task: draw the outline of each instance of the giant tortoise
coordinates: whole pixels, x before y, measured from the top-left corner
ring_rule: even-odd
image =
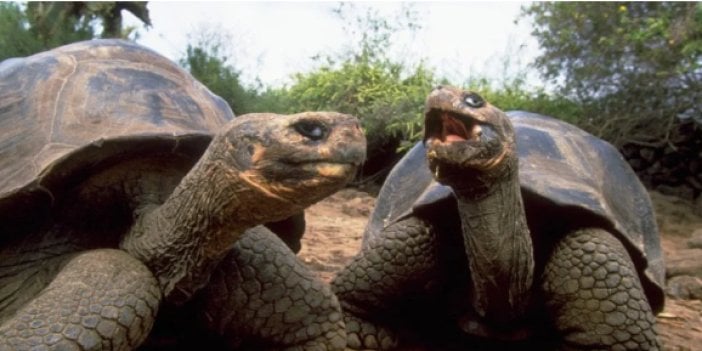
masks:
[[[664,266],[657,228],[648,194],[619,153],[611,145],[567,123],[552,118],[525,112],[503,113],[475,93],[451,87],[437,87],[426,100],[424,142],[419,143],[395,166],[382,188],[365,232],[362,250],[335,278],[332,287],[344,309],[350,347],[373,349],[390,349],[412,337],[432,335],[444,341],[444,347],[500,349],[533,347],[537,349],[648,350],[658,349],[654,314],[663,308],[664,296],[662,291]]]
[[[198,298],[201,318],[214,334],[244,338],[243,332],[277,333],[269,348],[344,348],[345,336],[337,300],[295,264],[282,242],[263,228],[241,235],[248,228],[289,217],[344,186],[365,156],[365,140],[355,117],[331,112],[309,112],[290,115],[252,114],[235,117],[226,103],[166,58],[133,43],[117,40],[96,40],[69,45],[25,58],[5,60],[0,66],[0,350],[133,350],[147,338],[161,306],[176,309]],[[242,295],[255,309],[271,311],[248,318],[248,329],[229,330],[246,312],[236,310]],[[238,273],[242,287],[226,285]],[[266,278],[277,274],[286,280],[271,282]]]

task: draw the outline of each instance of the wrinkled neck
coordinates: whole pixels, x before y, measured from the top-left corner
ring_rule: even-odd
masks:
[[[150,206],[143,209],[132,230],[125,238],[122,247],[147,265],[159,281],[164,295],[168,301],[178,304],[188,300],[195,292],[207,283],[211,273],[233,244],[247,228],[271,220],[270,214],[288,204],[279,204],[283,199],[269,197],[242,180],[239,173],[217,162],[204,162],[202,165],[198,164],[181,182],[163,204]]]
[[[499,182],[486,191],[466,191],[457,194],[459,212],[461,218],[464,241],[473,287],[473,307],[478,314],[489,321],[502,324],[511,322],[519,318],[525,313],[533,280],[534,263],[532,242],[526,220],[520,188],[516,172],[508,179]]]

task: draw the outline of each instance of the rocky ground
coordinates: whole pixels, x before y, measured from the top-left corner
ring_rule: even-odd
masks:
[[[659,331],[665,350],[678,351],[702,349],[702,267],[702,218],[693,213],[693,205],[687,201],[653,192],[651,196],[655,206],[668,268],[668,297],[664,311],[658,315]],[[301,259],[327,281],[350,260],[360,247],[362,234],[368,217],[376,200],[367,193],[351,189],[345,189],[310,208],[307,212],[308,229],[303,240],[303,248],[300,254]]]

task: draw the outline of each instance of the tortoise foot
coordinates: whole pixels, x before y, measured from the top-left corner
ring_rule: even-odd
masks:
[[[636,269],[623,245],[611,234],[601,229],[583,229],[569,234],[557,244],[550,259],[545,268],[542,287],[545,295],[547,310],[551,315],[554,326],[561,338],[558,342],[562,350],[659,350],[655,328],[655,319],[638,277]]]
[[[398,346],[398,339],[396,335],[387,329],[369,322],[347,314],[344,319],[346,325],[347,341],[347,347],[356,350],[390,350]]]
[[[343,319],[339,302],[329,286],[314,275],[275,234],[262,225],[246,231],[215,271],[199,299],[200,321],[206,329],[224,339],[227,344],[247,349],[264,350],[299,350],[342,351],[347,343]]]
[[[0,350],[132,350],[142,343],[152,327],[161,296],[157,281],[144,265],[123,251],[106,249],[85,252],[70,258],[52,282],[32,301],[18,310],[15,315],[0,326]]]

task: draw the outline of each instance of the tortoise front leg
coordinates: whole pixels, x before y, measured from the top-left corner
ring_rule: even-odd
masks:
[[[655,319],[641,285],[635,267],[622,243],[611,234],[601,229],[582,229],[569,234],[557,243],[545,267],[542,284],[547,310],[557,331],[561,338],[558,342],[562,350],[659,350],[655,328]]]
[[[397,302],[414,293],[423,294],[422,288],[436,276],[435,272],[438,265],[436,239],[429,225],[421,219],[412,217],[386,227],[376,238],[371,238],[361,251],[332,281],[332,288],[341,301],[348,335],[348,347],[355,349],[386,350],[397,348],[399,340],[395,332],[391,330],[392,326],[386,325],[377,318],[389,313],[397,314]]]
[[[321,351],[344,350],[347,341],[340,306],[328,285],[317,278],[274,233],[261,225],[246,231],[215,271],[210,281],[198,298],[198,310],[205,328],[224,339],[228,347],[241,347],[257,350],[317,350]]]
[[[139,261],[122,250],[103,249],[84,252],[70,258],[54,279],[37,297],[17,311],[15,315],[0,326],[0,350],[131,350],[141,344],[151,330],[161,297],[158,283],[149,270]]]

